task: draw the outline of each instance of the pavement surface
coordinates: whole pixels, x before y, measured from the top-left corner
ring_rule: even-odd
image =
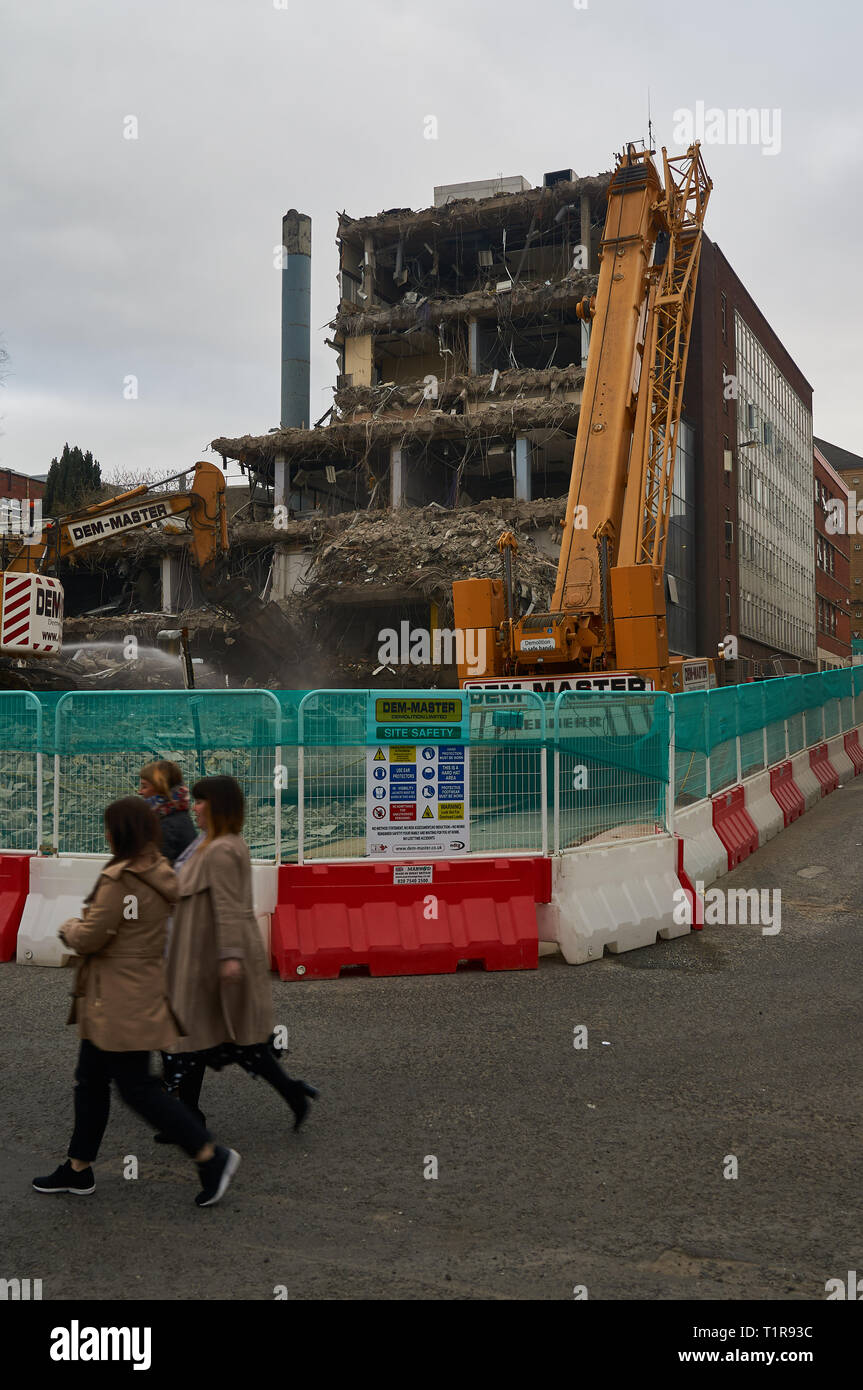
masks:
[[[196,1173],[183,1154],[153,1144],[149,1130],[116,1100],[90,1197],[38,1196],[28,1184],[62,1160],[70,1131],[75,1032],[65,1026],[70,973],[0,965],[0,1075],[5,1119],[0,1134],[0,1275],[43,1279],[43,1299],[138,1299],[331,1300],[572,1300],[576,1286],[604,1300],[825,1299],[825,1282],[863,1268],[860,1101],[863,855],[862,778],[833,794],[716,886],[782,890],[781,932],[764,937],[758,925],[719,926],[577,968],[546,958],[536,972],[274,984],[276,1018],[290,1029],[289,1071],[314,1081],[323,1091],[299,1137],[278,1095],[237,1069],[206,1076],[203,1101],[212,1129],[243,1155],[239,1173],[222,1204],[210,1210],[195,1209]],[[128,1155],[138,1158],[138,1178],[122,1176]],[[578,1025],[588,1029],[586,1050],[572,1046]]]

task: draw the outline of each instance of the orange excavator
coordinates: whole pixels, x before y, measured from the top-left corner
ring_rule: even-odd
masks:
[[[700,257],[703,222],[711,187],[697,142],[681,157],[670,159],[663,148],[664,188],[650,151],[628,146],[619,159],[609,187],[596,296],[578,304],[578,317],[592,325],[556,584],[550,612],[516,616],[512,565],[518,543],[509,531],[499,539],[504,577],[453,582],[455,630],[473,631],[478,645],[464,649],[486,653],[485,676],[468,675],[466,663],[458,667],[461,685],[555,690],[571,688],[683,690],[715,683],[713,661],[670,657],[667,640],[664,574],[676,446]]]
[[[0,654],[17,657],[47,657],[58,654],[62,647],[63,591],[59,580],[48,572],[82,548],[113,536],[186,514],[191,531],[191,551],[205,581],[214,573],[218,555],[228,550],[224,475],[217,466],[202,460],[192,468],[159,483],[157,488],[193,473],[192,485],[188,491],[160,492],[145,485],[29,528],[33,534],[10,537],[0,532]]]

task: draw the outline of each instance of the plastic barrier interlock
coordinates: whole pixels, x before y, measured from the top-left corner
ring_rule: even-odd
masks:
[[[863,748],[861,748],[859,740],[859,733],[856,729],[844,735],[844,742],[845,750],[852,762],[854,769],[854,776],[858,775],[863,769]]]
[[[843,737],[839,735],[827,740],[827,754],[829,762],[838,775],[840,787],[852,780],[856,774],[855,764],[847,752]]]
[[[825,743],[808,751],[811,769],[822,786],[822,796],[828,795],[838,787],[839,781],[838,773],[829,760],[829,754],[827,744]]]
[[[772,794],[769,773],[764,771],[746,779],[743,784],[746,810],[759,831],[759,844],[763,845],[784,829],[784,815]]]
[[[364,861],[280,866],[278,898],[272,920],[270,957],[282,980],[335,979],[345,967],[363,967],[373,976],[454,973],[461,963],[478,963],[489,971],[538,968],[537,902],[551,897],[550,871],[533,857],[482,859],[435,860],[430,863],[373,863]]]
[[[771,793],[782,811],[785,829],[806,810],[803,795],[794,780],[792,764],[790,760],[770,769],[770,781]]]
[[[808,750],[804,750],[791,757],[793,778],[803,798],[806,810],[810,810],[823,798],[823,785],[811,767]]]
[[[729,870],[733,869],[758,848],[759,844],[758,828],[745,808],[745,794],[743,786],[737,786],[712,798],[714,829],[727,850]]]
[[[702,930],[704,922],[704,898],[689,878],[684,865],[684,841],[682,837],[676,835],[677,845],[677,875],[680,885],[686,894],[689,906],[691,925],[694,930]]]
[[[712,806],[709,800],[704,800],[689,806],[675,810],[674,828],[683,843],[683,862],[686,873],[692,882],[700,881],[708,885],[728,871],[727,849],[713,828]]]
[[[1,852],[0,857],[0,961],[8,961],[14,958],[19,927],[29,890],[31,853],[21,853]]]

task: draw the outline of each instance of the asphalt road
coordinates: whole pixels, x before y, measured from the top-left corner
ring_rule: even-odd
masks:
[[[276,1094],[236,1069],[206,1078],[204,1104],[215,1133],[242,1153],[241,1169],[221,1206],[195,1209],[196,1174],[182,1154],[153,1145],[148,1129],[117,1101],[100,1158],[94,1197],[38,1196],[28,1183],[62,1159],[70,1130],[75,1037],[64,1025],[70,974],[0,965],[0,1079],[5,1119],[0,1132],[1,1276],[43,1279],[43,1298],[271,1299],[280,1285],[291,1299],[563,1299],[583,1285],[590,1299],[823,1299],[826,1281],[863,1268],[860,1195],[863,930],[861,926],[863,777],[823,802],[718,886],[782,888],[782,931],[766,938],[758,926],[715,926],[671,942],[575,968],[548,957],[536,972],[274,984],[278,1019],[290,1027],[290,1070],[319,1084],[323,1094],[300,1137]],[[126,1155],[139,1159],[137,1180],[122,1177]],[[577,1024],[588,1027],[587,1050],[572,1046]],[[728,1155],[737,1158],[738,1178],[724,1178]],[[439,1177],[423,1177],[433,1155]]]

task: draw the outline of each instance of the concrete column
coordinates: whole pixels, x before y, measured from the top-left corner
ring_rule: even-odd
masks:
[[[405,506],[405,484],[406,480],[405,467],[406,462],[401,447],[392,446],[390,452],[390,506],[395,509]]]
[[[470,317],[468,321],[469,372],[473,375],[479,375],[479,321],[474,317]]]
[[[161,557],[160,565],[161,575],[161,611],[165,613],[174,613],[175,598],[172,580],[172,556],[168,554]]]
[[[311,565],[311,552],[307,550],[291,550],[286,547],[281,546],[276,548],[274,555],[272,586],[270,596],[271,600],[288,599],[301,590]]]
[[[374,241],[372,236],[366,236],[364,240],[364,255],[362,281],[362,291],[365,296],[362,306],[366,310],[371,308],[373,303],[375,263]]]
[[[582,193],[580,200],[580,242],[585,247],[586,259],[585,269],[589,272],[591,268],[591,241],[590,230],[591,226],[590,213],[590,202],[588,197]]]
[[[282,505],[286,506],[289,504],[288,491],[289,471],[284,453],[279,453],[275,456],[274,467],[274,506]]]
[[[515,499],[527,501],[531,500],[531,459],[532,451],[530,442],[525,436],[517,436],[515,444]]]

